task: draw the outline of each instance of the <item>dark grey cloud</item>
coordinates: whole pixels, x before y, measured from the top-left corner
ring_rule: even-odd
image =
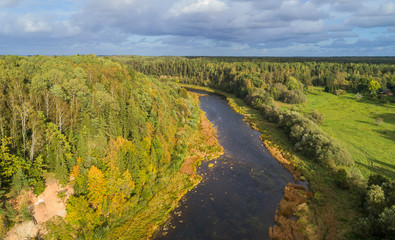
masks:
[[[9,11],[0,9],[0,46],[12,45],[12,39],[27,39],[25,46],[33,49],[42,42],[54,48],[70,51],[104,51],[96,53],[129,51],[122,54],[132,54],[145,50],[147,55],[154,55],[156,50],[159,54],[175,51],[173,55],[183,55],[182,51],[190,53],[201,51],[201,56],[206,53],[232,51],[233,55],[257,52],[261,54],[288,52],[293,49],[296,53],[309,48],[308,54],[324,54],[329,48],[338,49],[342,46],[352,48],[363,48],[378,49],[390,39],[394,32],[395,14],[395,3],[383,0],[354,1],[350,0],[280,0],[276,1],[248,0],[88,0],[82,1],[68,0],[60,0],[59,2],[67,1],[69,5],[75,4],[75,8],[71,8],[66,12],[60,13],[60,9],[46,11],[42,9],[27,12],[27,8],[22,11]],[[366,35],[361,29],[386,28],[376,32],[374,38],[377,40],[363,39]],[[19,6],[17,0],[0,0],[0,7]],[[4,39],[10,39],[9,43]]]

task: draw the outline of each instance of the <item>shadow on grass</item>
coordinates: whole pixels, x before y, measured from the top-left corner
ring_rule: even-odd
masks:
[[[381,137],[385,138],[389,140],[395,141],[395,131],[385,130],[375,130],[375,132],[379,133]]]
[[[395,124],[395,113],[382,113],[384,114],[380,114],[376,115],[376,118],[382,118],[385,123]]]
[[[378,160],[374,160],[375,163],[386,166],[386,167],[391,168],[395,170],[395,165],[385,162],[383,162]]]
[[[356,121],[358,122],[371,125],[378,126],[372,122],[365,121],[357,120]]]
[[[390,169],[384,168],[375,164],[371,165],[371,166],[361,163],[355,163],[357,164],[360,166],[361,166],[374,173],[383,175],[391,179],[395,179],[395,173],[394,171]],[[378,162],[382,163],[383,162],[377,161],[374,162]],[[395,167],[391,165],[391,168],[393,168]]]
[[[380,99],[369,99],[369,98],[365,96],[361,99],[360,100],[356,100],[355,97],[347,95],[341,95],[341,97],[346,99],[353,100],[356,102],[368,104],[371,104],[377,106],[387,107],[393,110],[395,109],[395,107],[394,106],[387,103],[382,103],[378,100]]]

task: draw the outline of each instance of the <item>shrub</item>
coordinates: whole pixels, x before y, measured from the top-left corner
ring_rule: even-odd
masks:
[[[369,176],[368,182],[368,186],[376,185],[381,186],[382,186],[384,182],[385,183],[390,182],[389,179],[379,174],[373,174]]]
[[[335,90],[334,94],[335,92],[335,96],[336,94],[337,96],[346,94],[346,91],[342,89],[337,89],[339,90]]]
[[[286,84],[287,88],[291,90],[302,90],[303,88],[303,84],[300,82],[295,78],[291,76],[287,78]]]
[[[390,97],[386,95],[380,95],[379,100],[380,98],[380,103],[381,103],[385,104],[390,102]]]
[[[369,213],[375,216],[377,216],[384,209],[385,205],[385,196],[384,192],[380,186],[376,185],[371,185],[367,193],[366,202],[366,206]]]
[[[340,169],[339,169],[335,175],[335,178],[334,178],[337,185],[343,188],[348,188],[349,186],[348,178],[348,174],[346,170],[342,168]]]
[[[255,88],[252,92],[252,93],[246,96],[245,100],[247,103],[255,108],[260,109],[264,106],[262,105],[271,105],[273,104],[273,100],[270,96],[264,89],[260,88]]]
[[[324,114],[317,111],[318,110],[313,110],[311,114],[310,115],[310,119],[317,124],[321,125],[322,124],[324,123],[325,119],[325,118]]]
[[[277,100],[279,100],[281,99],[284,92],[288,91],[288,88],[284,85],[280,83],[277,83],[273,85],[270,89],[270,93],[273,98]]]
[[[363,184],[365,179],[360,171],[357,167],[351,167],[349,170],[349,180],[351,184],[355,186],[359,186]]]
[[[393,206],[384,209],[384,211],[379,214],[379,222],[382,229],[382,232],[387,236],[385,237],[389,237],[388,239],[395,236],[395,205],[391,205]]]
[[[188,98],[188,94],[186,89],[184,88],[180,88],[179,93],[182,98]]]
[[[379,126],[384,122],[383,118],[376,118],[376,125]]]
[[[304,93],[300,90],[290,90],[283,92],[281,97],[282,101],[283,101],[286,103],[296,104],[300,104],[306,102],[306,97]]]

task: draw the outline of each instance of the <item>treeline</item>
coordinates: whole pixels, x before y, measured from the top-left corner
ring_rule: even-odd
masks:
[[[126,63],[134,69],[140,72],[150,75],[180,77],[186,83],[191,83],[213,87],[229,92],[233,93],[240,97],[244,97],[251,92],[252,88],[272,88],[274,84],[284,84],[291,76],[301,82],[306,88],[309,86],[321,86],[325,87],[327,91],[333,93],[339,89],[367,95],[376,95],[380,90],[391,89],[395,92],[395,66],[391,61],[387,61],[383,58],[384,63],[380,64],[370,64],[365,62],[355,63],[346,63],[331,61],[312,61],[294,61],[279,62],[273,61],[266,61],[266,58],[252,58],[255,61],[249,61],[250,58],[235,58],[239,62],[233,61],[225,61],[229,58],[196,58],[190,59],[182,57],[160,57],[156,58],[148,57],[116,57]]]
[[[27,205],[16,208],[8,200],[16,198],[22,189],[34,188],[34,193],[39,194],[45,189],[45,178],[52,175],[64,185],[69,184],[74,187],[74,193],[68,201],[66,221],[59,219],[47,228],[49,236],[61,239],[71,239],[82,237],[87,239],[104,237],[133,218],[146,207],[155,194],[166,188],[169,181],[178,171],[185,158],[187,147],[186,140],[190,131],[197,129],[199,118],[198,108],[193,99],[184,93],[180,95],[180,88],[176,83],[169,81],[160,81],[145,76],[118,62],[92,55],[84,56],[57,57],[35,56],[30,57],[0,56],[0,133],[1,141],[0,150],[1,226],[9,227],[17,223],[31,218]],[[140,237],[147,233],[145,226],[141,226],[136,230]],[[170,199],[177,199],[176,193],[169,192]]]

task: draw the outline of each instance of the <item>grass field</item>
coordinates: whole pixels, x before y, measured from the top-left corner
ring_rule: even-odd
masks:
[[[354,96],[354,94],[348,93],[344,95],[338,96],[324,92],[319,93],[318,88],[307,95],[307,103],[296,108],[298,111],[306,114],[311,112],[314,108],[325,115],[325,123],[319,127],[335,138],[349,150],[358,167],[366,178],[372,173],[379,173],[395,180],[395,104],[387,104],[383,105],[365,98],[357,101]],[[376,124],[376,118],[383,118],[381,126]],[[283,104],[282,107],[290,107]]]

